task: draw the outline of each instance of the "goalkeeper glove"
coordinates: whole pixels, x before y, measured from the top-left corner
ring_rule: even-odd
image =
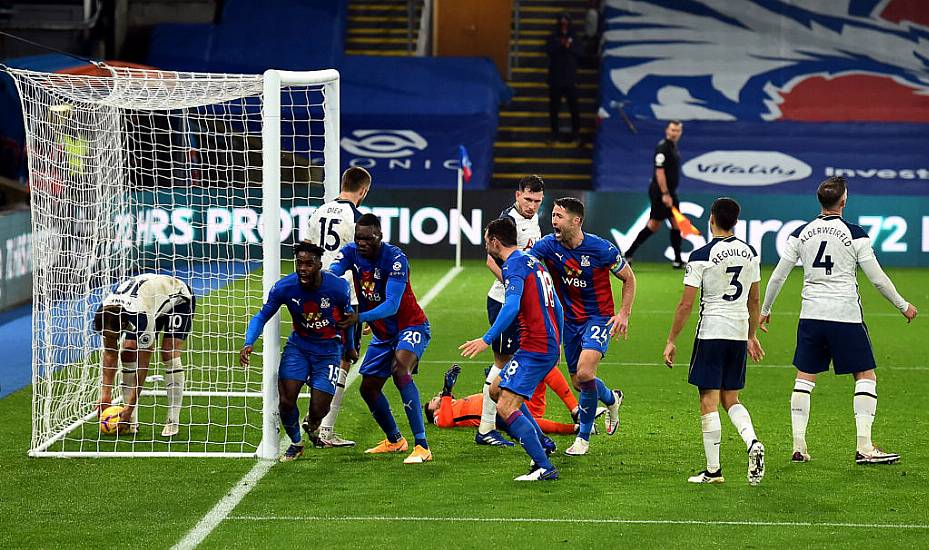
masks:
[[[451,396],[453,388],[461,371],[461,367],[457,364],[453,364],[446,372],[444,378],[444,386],[441,395],[444,396]]]

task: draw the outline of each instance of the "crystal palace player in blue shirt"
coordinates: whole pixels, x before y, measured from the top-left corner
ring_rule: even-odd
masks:
[[[556,290],[565,310],[564,348],[568,369],[575,387],[580,391],[579,408],[579,433],[573,445],[564,452],[572,457],[587,453],[598,400],[607,406],[607,433],[612,436],[619,423],[618,411],[624,394],[618,390],[610,391],[597,376],[597,368],[608,347],[610,337],[616,335],[628,336],[628,322],[635,295],[635,275],[616,247],[600,237],[583,231],[584,204],[576,198],[566,197],[555,201],[552,214],[553,234],[548,235],[534,245],[530,253],[544,261],[553,276]],[[614,305],[610,277],[611,273],[623,282],[621,307],[619,313],[614,315]]]
[[[279,410],[282,423],[292,443],[281,458],[282,462],[294,460],[303,454],[304,444],[301,437],[297,400],[303,384],[308,381],[312,389],[308,432],[311,438],[328,411],[338,378],[343,349],[354,351],[352,329],[344,330],[358,322],[350,302],[348,282],[322,269],[321,259],[325,250],[307,240],[295,245],[296,272],[283,278],[273,286],[263,307],[250,321],[245,338],[245,344],[240,353],[240,363],[247,367],[254,344],[260,335],[265,324],[275,315],[282,305],[286,306],[293,320],[293,330],[282,353],[278,374]]]
[[[518,249],[516,224],[510,219],[504,218],[491,221],[485,231],[484,238],[487,251],[491,256],[502,261],[502,276],[505,288],[505,301],[494,323],[482,338],[469,341],[459,347],[463,356],[472,357],[483,351],[516,319],[519,326],[519,348],[491,387],[491,396],[497,403],[497,411],[507,432],[522,445],[533,461],[528,474],[517,477],[517,481],[553,480],[558,478],[558,472],[547,456],[554,448],[554,443],[544,435],[525,405],[525,400],[531,397],[536,387],[559,362],[563,315],[562,307],[556,296],[551,277],[540,261]]]
[[[408,443],[401,435],[390,409],[389,403],[382,390],[387,379],[391,376],[399,391],[415,442],[414,450],[403,462],[409,464],[424,463],[434,459],[427,443],[420,396],[412,377],[419,361],[430,341],[430,328],[427,318],[417,302],[410,285],[408,260],[399,247],[383,242],[379,219],[370,213],[360,217],[356,223],[354,242],[344,246],[329,270],[338,277],[350,270],[353,275],[360,313],[359,321],[369,323],[373,336],[359,370],[362,376],[361,395],[387,438],[366,453],[402,452],[408,449]]]

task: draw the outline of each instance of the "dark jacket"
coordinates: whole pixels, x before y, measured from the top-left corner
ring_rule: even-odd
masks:
[[[546,44],[546,48],[549,58],[548,84],[552,86],[573,86],[576,82],[578,62],[583,50],[581,42],[574,33],[570,16],[562,13],[555,22],[555,27]],[[566,17],[570,23],[566,34],[562,34],[559,21]],[[569,45],[563,44],[563,40],[570,40]]]

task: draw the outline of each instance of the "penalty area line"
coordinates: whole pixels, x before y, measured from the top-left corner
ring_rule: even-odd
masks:
[[[233,487],[177,544],[173,546],[171,550],[186,550],[196,548],[221,522],[225,520],[242,499],[251,491],[277,462],[276,460],[259,460]],[[447,285],[464,269],[460,267],[453,267],[430,289],[419,303],[424,308],[447,287]],[[358,376],[358,369],[352,369],[346,381],[346,389]],[[288,439],[284,435],[282,443]]]
[[[509,523],[596,524],[667,525],[780,527],[813,527],[879,529],[929,529],[929,524],[882,524],[827,522],[752,521],[748,520],[683,520],[600,518],[504,518],[405,516],[246,516],[228,516],[229,521],[256,522],[279,521],[299,522],[324,521],[354,522],[359,521],[386,522],[460,522]]]

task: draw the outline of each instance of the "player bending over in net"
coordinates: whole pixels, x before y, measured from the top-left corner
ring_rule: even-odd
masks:
[[[196,300],[187,284],[171,276],[155,274],[140,274],[121,283],[103,300],[93,319],[93,330],[102,333],[102,353],[103,383],[98,412],[110,406],[117,367],[122,363],[122,390],[124,407],[120,415],[120,427],[134,433],[138,431],[137,405],[140,392],[145,382],[158,332],[163,332],[161,357],[165,367],[165,385],[168,398],[168,413],[161,436],[170,437],[179,432],[179,418],[186,377],[180,357],[190,331]]]

